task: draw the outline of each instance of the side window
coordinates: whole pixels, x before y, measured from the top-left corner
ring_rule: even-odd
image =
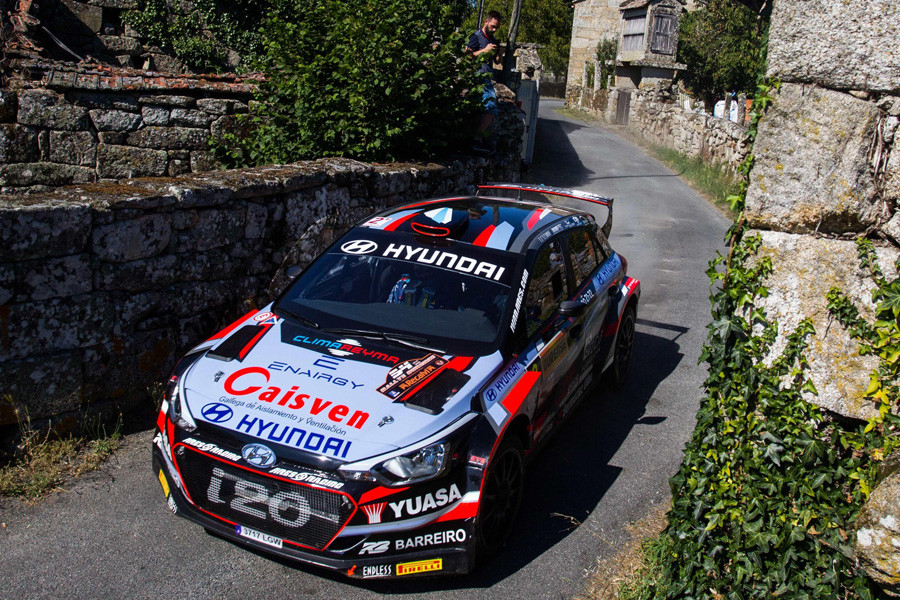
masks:
[[[580,288],[585,281],[589,278],[596,268],[598,264],[596,251],[594,243],[587,230],[583,229],[577,229],[568,233],[567,237],[576,283],[576,288]]]
[[[526,336],[531,337],[546,320],[554,314],[560,302],[568,297],[564,257],[559,240],[553,240],[543,247],[539,252],[534,263],[526,294],[525,307]]]

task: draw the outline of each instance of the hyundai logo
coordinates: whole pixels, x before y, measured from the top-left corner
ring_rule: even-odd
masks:
[[[341,250],[346,253],[359,255],[372,253],[378,247],[376,243],[368,240],[353,240],[345,243],[341,246]]]
[[[206,420],[215,423],[222,423],[228,421],[233,415],[233,410],[227,405],[220,403],[210,403],[202,407],[201,413]]]
[[[267,468],[273,466],[277,459],[274,452],[265,445],[257,443],[252,443],[242,447],[242,455],[245,460],[252,465],[261,468]]]

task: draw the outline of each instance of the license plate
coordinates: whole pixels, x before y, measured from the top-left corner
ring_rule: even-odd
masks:
[[[242,537],[246,537],[265,544],[278,548],[283,548],[283,540],[274,536],[246,527],[237,524],[236,529],[236,533]]]

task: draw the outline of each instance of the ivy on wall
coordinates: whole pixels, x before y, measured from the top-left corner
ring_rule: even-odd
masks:
[[[878,320],[873,326],[860,319],[855,307],[836,289],[829,294],[830,310],[861,339],[861,352],[870,351],[882,357],[882,365],[873,377],[868,393],[883,406],[878,417],[864,425],[846,425],[804,399],[803,394],[816,392],[806,373],[807,338],[814,332],[809,320],[802,321],[793,332],[781,332],[787,342],[781,352],[772,352],[780,329],[758,304],[768,293],[764,283],[773,268],[769,258],[758,257],[761,237],[747,235],[743,209],[753,158],[750,154],[741,168],[743,180],[739,193],[729,199],[740,215],[731,229],[728,255],[715,258],[707,272],[715,290],[711,297],[713,318],[701,358],[710,365],[697,423],[678,474],[670,480],[674,499],[666,530],[649,551],[659,559],[658,579],[640,589],[637,598],[706,598],[740,600],[755,598],[819,599],[823,598],[874,597],[868,580],[856,565],[852,548],[852,524],[876,480],[880,458],[897,446],[897,420],[888,410],[897,397],[896,379],[900,356],[900,331],[896,328],[900,306],[900,282],[885,280],[875,268],[870,246],[862,243],[860,255],[878,283]],[[778,83],[761,85],[754,104],[750,134],[755,139],[758,123]]]

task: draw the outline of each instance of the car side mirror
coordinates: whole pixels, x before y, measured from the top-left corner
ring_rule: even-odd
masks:
[[[558,310],[560,314],[566,317],[576,317],[581,315],[584,311],[587,305],[584,302],[567,300],[560,303]]]

